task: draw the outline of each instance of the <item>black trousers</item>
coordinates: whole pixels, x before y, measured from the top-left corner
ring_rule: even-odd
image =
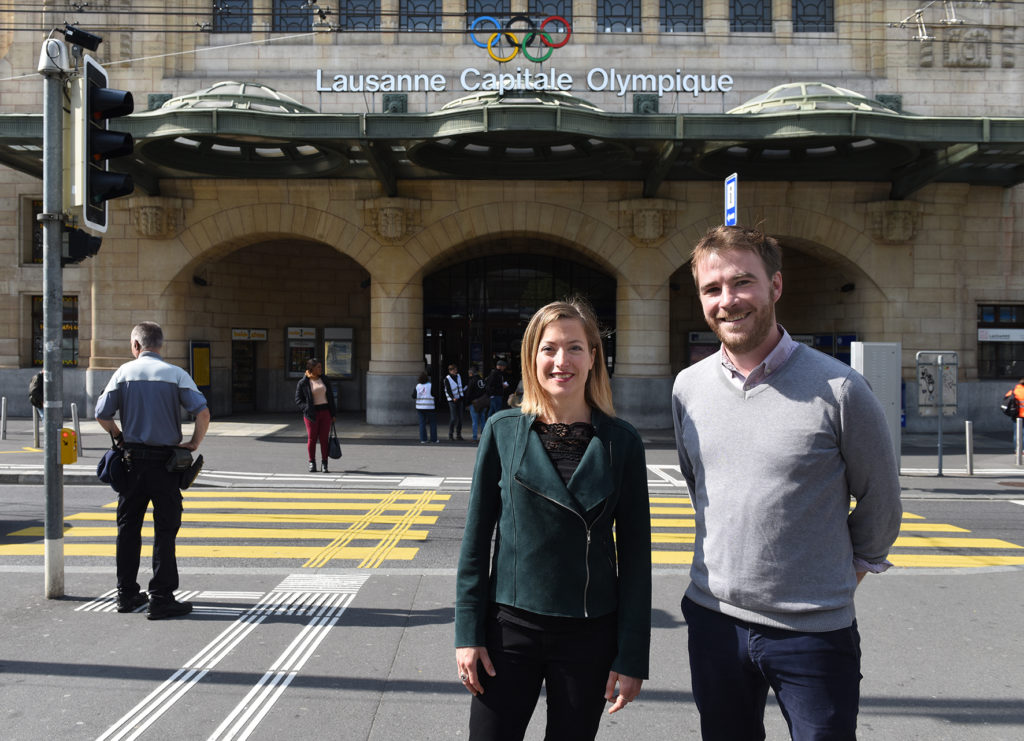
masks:
[[[487,649],[496,671],[496,677],[489,677],[481,666],[479,670],[485,692],[472,699],[470,718],[470,741],[521,741],[524,737],[543,685],[547,695],[547,718],[545,738],[549,741],[590,741],[595,738],[606,703],[604,693],[611,665],[617,652],[617,631],[614,619],[597,619],[583,629],[570,632],[535,631],[510,622],[501,622],[493,614],[488,620]]]
[[[450,439],[453,435],[461,436],[462,432],[463,404],[463,399],[461,398],[455,401],[448,401],[450,413],[449,434]]]
[[[119,593],[132,595],[140,590],[137,580],[140,563],[141,541],[141,530],[148,506],[152,501],[154,534],[152,562],[153,575],[149,583],[149,593],[170,598],[179,585],[175,551],[175,540],[181,524],[182,496],[179,487],[180,473],[166,471],[165,460],[155,458],[132,461],[127,483],[118,497],[116,554],[117,586]]]

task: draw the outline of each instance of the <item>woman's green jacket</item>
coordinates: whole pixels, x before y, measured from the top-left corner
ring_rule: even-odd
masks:
[[[617,613],[618,653],[611,670],[636,678],[648,677],[651,604],[651,552],[650,513],[645,456],[640,434],[628,423],[593,410],[591,419],[596,432],[568,484],[564,484],[532,426],[536,418],[513,408],[490,417],[480,438],[457,577],[455,646],[484,646],[486,617],[490,603],[504,604],[543,615],[583,618]]]

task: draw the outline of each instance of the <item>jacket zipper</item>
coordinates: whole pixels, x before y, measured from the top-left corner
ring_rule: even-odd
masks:
[[[515,481],[520,485],[544,499],[569,512],[577,517],[584,525],[586,537],[585,562],[585,581],[583,597],[583,607],[584,617],[589,617],[587,605],[587,596],[589,589],[589,580],[590,576],[589,561],[589,553],[591,542],[591,527],[587,524],[585,519],[579,513],[526,484],[516,474]]]

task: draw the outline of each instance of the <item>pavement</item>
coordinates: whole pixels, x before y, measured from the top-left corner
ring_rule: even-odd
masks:
[[[283,478],[294,480],[290,473],[297,471],[295,448],[289,445],[259,446],[259,455],[253,455],[254,443],[301,443],[307,438],[301,416],[288,414],[252,414],[212,421],[201,449],[205,463],[198,485],[266,483]],[[1017,466],[1010,429],[1005,435],[975,434],[969,467],[964,433],[943,435],[941,474],[937,434],[903,433],[901,440],[901,476],[983,480],[992,477],[1024,477],[1024,466]],[[35,484],[43,482],[42,432],[36,438],[31,418],[6,419],[0,438],[0,483]],[[418,444],[418,425],[385,426],[368,424],[360,413],[339,414],[336,427],[342,444],[386,444],[400,447]],[[63,466],[64,484],[71,485],[96,483],[96,465],[109,445],[109,437],[94,420],[82,420],[79,424],[81,447],[76,463]],[[670,450],[674,447],[673,430],[640,430],[647,449]],[[442,437],[448,421],[439,414],[438,427]],[[323,483],[339,484],[336,477],[317,477]],[[191,434],[191,425],[185,422],[183,429],[186,440]],[[472,446],[467,433],[465,446]],[[65,427],[72,428],[72,423],[66,420]]]
[[[337,474],[305,474],[303,421],[292,415],[254,415],[214,421],[201,448],[207,463],[198,487],[330,488],[336,493],[369,476],[407,477],[433,471],[445,476],[450,525],[431,527],[430,538],[445,557],[435,563],[422,554],[407,566],[372,569],[182,565],[182,599],[192,600],[197,610],[186,618],[157,622],[113,611],[111,561],[73,557],[64,570],[62,598],[45,599],[42,559],[0,561],[0,738],[21,741],[97,739],[335,739],[367,741],[427,741],[466,738],[469,701],[456,679],[452,647],[454,559],[474,451],[472,442],[419,445],[417,426],[373,427],[355,415],[341,415],[337,426],[346,454]],[[1024,737],[1024,649],[1019,634],[1024,567],[898,570],[870,579],[857,593],[858,619],[864,644],[860,737],[909,741],[999,741]],[[699,737],[699,721],[693,703],[679,600],[688,579],[685,565],[654,569],[651,675],[639,699],[622,712],[602,720],[601,741]],[[1012,516],[1024,489],[1024,469],[1016,466],[1009,439],[988,435],[975,438],[974,475],[967,476],[963,440],[946,434],[943,477],[937,475],[936,436],[906,434],[902,441],[902,484],[910,496],[998,501],[979,503]],[[42,452],[34,443],[31,419],[10,419],[0,446],[0,482],[12,486],[0,524],[41,517]],[[109,509],[110,489],[97,498],[96,466],[109,440],[94,421],[81,421],[83,449],[77,463],[63,467],[67,511]],[[672,465],[673,441],[671,430],[644,430],[649,459]],[[768,740],[789,738],[783,718],[771,698],[765,720]],[[526,739],[543,739],[543,711],[539,707]],[[148,578],[147,557],[139,576]]]

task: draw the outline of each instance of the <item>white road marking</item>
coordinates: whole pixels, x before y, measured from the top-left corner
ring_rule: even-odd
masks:
[[[295,640],[215,732],[211,738],[244,739],[249,735],[333,627],[369,576],[353,576],[322,574],[308,575],[290,575],[276,588],[265,595],[182,667],[114,724],[97,741],[129,741],[137,738],[164,714],[270,615],[280,614],[311,618]],[[111,596],[109,592],[91,604],[97,604]],[[270,687],[269,693],[262,689],[265,684]]]

